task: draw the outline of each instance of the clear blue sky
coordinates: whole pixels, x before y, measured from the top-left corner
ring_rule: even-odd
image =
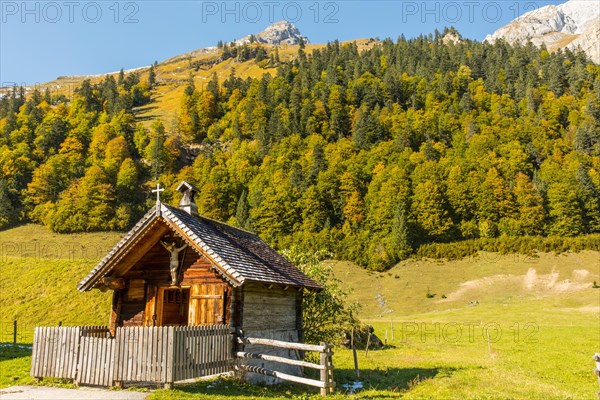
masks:
[[[360,38],[376,37],[396,39],[400,34],[410,37],[430,33],[445,26],[455,26],[465,37],[479,40],[526,11],[549,4],[558,4],[562,2],[554,0],[526,1],[521,0],[469,1],[289,1],[268,0],[248,1],[105,1],[67,0],[45,1],[0,0],[0,85],[24,84],[31,85],[52,80],[61,75],[91,75],[144,66],[195,49],[215,45],[219,40],[228,41],[262,30],[271,23],[286,19],[292,21],[312,43],[324,43],[338,39],[342,41]]]

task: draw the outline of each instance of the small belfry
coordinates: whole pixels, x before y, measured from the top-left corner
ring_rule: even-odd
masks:
[[[199,191],[194,185],[183,180],[177,188],[178,191],[182,193],[182,197],[179,203],[179,208],[185,211],[189,214],[195,216],[199,216],[198,208],[195,202],[195,196]]]

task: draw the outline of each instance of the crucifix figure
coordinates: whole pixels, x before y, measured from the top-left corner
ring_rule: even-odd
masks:
[[[175,242],[173,242],[170,244],[166,243],[161,240],[160,242],[170,253],[170,268],[171,280],[173,285],[177,285],[179,282],[179,253],[188,245],[184,243],[181,247],[177,248]]]

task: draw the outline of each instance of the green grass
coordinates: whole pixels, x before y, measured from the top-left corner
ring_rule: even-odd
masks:
[[[337,393],[333,398],[479,399],[597,399],[598,383],[593,371],[592,355],[600,350],[600,289],[592,289],[593,281],[600,282],[600,256],[599,252],[585,251],[574,254],[539,254],[535,257],[481,253],[476,257],[446,262],[428,260],[404,262],[384,273],[369,272],[346,262],[328,262],[347,289],[354,289],[349,300],[361,303],[360,319],[375,326],[375,333],[389,345],[386,349],[357,353],[364,390],[346,396],[343,385],[355,381],[352,353],[348,349],[336,348],[334,358]],[[106,323],[110,306],[110,294],[97,292],[79,293],[74,287],[121,236],[116,233],[65,235],[52,234],[38,226],[28,225],[0,233],[1,256],[0,273],[0,302],[3,322],[18,319],[22,325],[54,325],[61,321],[74,325]],[[175,390],[155,390],[149,399],[226,399],[239,398],[274,399],[319,397],[317,389],[296,385],[272,387],[255,386],[228,379],[175,386]],[[29,376],[30,350],[3,345],[0,349],[0,387],[33,383]],[[12,327],[4,325],[2,341],[8,342]],[[79,250],[81,246],[102,249],[93,254]],[[44,380],[45,384],[57,385],[62,382]],[[392,340],[392,320],[395,334]],[[490,338],[485,334],[487,326]]]
[[[600,281],[600,252],[584,251],[579,253],[565,253],[557,255],[542,253],[535,256],[514,255],[500,255],[492,253],[481,253],[476,256],[454,261],[424,260],[409,260],[401,263],[388,271],[379,273],[366,270],[347,262],[329,262],[335,274],[345,288],[353,290],[349,299],[362,305],[359,316],[364,320],[400,318],[410,315],[459,309],[462,313],[473,314],[473,304],[492,305],[491,312],[501,311],[504,307],[531,299],[535,312],[529,313],[527,308],[522,309],[526,317],[545,318],[547,312],[563,314],[568,317],[576,309],[580,312],[590,311],[598,313],[599,302],[598,289],[592,289],[593,281]],[[436,295],[431,298],[426,297],[428,292]]]
[[[65,325],[107,325],[111,293],[102,293],[96,290],[84,293],[77,292],[76,285],[121,237],[120,233],[104,233],[61,235],[52,233],[39,225],[26,225],[0,233],[0,301],[2,305],[0,317],[0,341],[12,341],[12,322],[18,320],[18,341],[22,343],[31,343],[34,326],[54,326],[61,322]]]
[[[0,232],[0,255],[3,261],[7,258],[30,259],[46,259],[85,260],[96,264],[122,237],[124,233],[114,232],[64,234],[54,233],[41,225],[28,224]]]
[[[12,344],[4,343],[0,343],[0,388],[17,385],[29,384],[33,383],[33,378],[29,376],[29,372],[31,360],[31,348],[28,346],[13,346]]]

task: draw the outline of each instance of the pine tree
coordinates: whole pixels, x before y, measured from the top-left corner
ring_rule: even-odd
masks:
[[[548,201],[550,221],[549,232],[551,235],[562,236],[576,236],[584,233],[584,220],[582,214],[582,205],[576,189],[569,184],[561,183],[556,183],[549,187],[548,192]]]
[[[409,227],[408,214],[402,205],[398,203],[394,217],[391,234],[392,250],[396,259],[402,260],[408,257],[412,250],[412,239]]]
[[[501,218],[508,216],[513,212],[513,205],[510,191],[504,179],[495,168],[490,168],[487,173],[484,180],[481,185],[476,201],[477,205],[477,216],[479,221],[488,221],[492,223],[498,223]]]
[[[11,200],[8,188],[6,182],[2,179],[0,182],[0,229],[5,229],[9,227],[16,222],[17,218],[17,214]]]
[[[600,187],[596,186],[589,175],[588,168],[584,165],[580,165],[577,174],[577,179],[580,189],[580,198],[582,199],[584,224],[588,233],[600,233]]]
[[[243,229],[250,230],[251,228],[251,224],[249,207],[247,197],[247,192],[244,188],[238,200],[236,208],[235,221],[235,225]]]
[[[416,222],[422,231],[432,240],[439,240],[444,238],[448,235],[453,224],[449,214],[444,204],[444,199],[442,191],[438,184],[430,180],[426,180],[415,187],[412,203],[412,212]]]
[[[516,183],[513,191],[515,199],[517,214],[514,216],[517,223],[519,235],[539,235],[543,233],[544,222],[546,217],[543,202],[543,198],[536,187],[532,183],[527,175],[519,173],[516,178]]]
[[[145,150],[145,157],[150,160],[153,179],[157,182],[160,175],[164,172],[167,159],[167,155],[165,149],[166,132],[164,126],[160,120],[155,120],[152,124],[150,141]]]
[[[117,83],[117,86],[121,87],[124,86],[125,78],[124,70],[122,67],[119,72]]]
[[[217,104],[220,100],[220,91],[218,77],[216,73],[217,72],[213,73],[210,80],[207,85],[207,91],[213,94],[214,101]]]
[[[150,90],[153,89],[156,83],[156,73],[155,66],[153,63],[150,67],[149,72],[148,83],[148,87]]]

